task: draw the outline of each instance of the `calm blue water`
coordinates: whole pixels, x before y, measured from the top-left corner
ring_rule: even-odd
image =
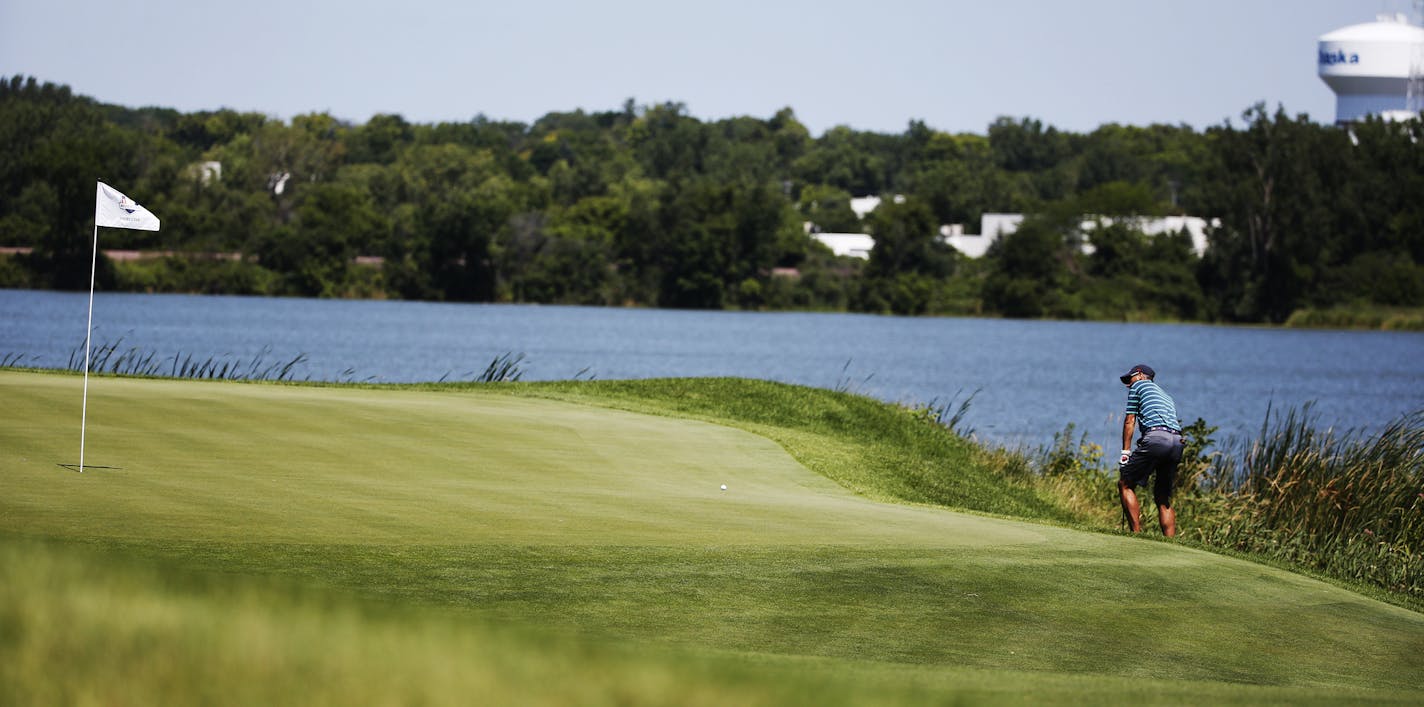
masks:
[[[394,382],[472,379],[500,354],[524,352],[524,380],[583,378],[613,379],[676,376],[741,376],[852,390],[893,402],[959,401],[978,390],[965,421],[984,440],[1010,445],[1046,443],[1069,422],[1109,450],[1118,445],[1125,389],[1116,378],[1137,361],[1152,365],[1186,421],[1201,417],[1222,429],[1220,436],[1258,430],[1270,404],[1279,409],[1315,401],[1321,425],[1376,430],[1398,415],[1424,408],[1424,333],[1304,331],[1210,326],[912,318],[844,314],[699,312],[656,310],[160,295],[98,294],[94,306],[95,341],[159,354],[284,362],[305,353],[297,378]],[[88,294],[0,290],[0,357],[22,355],[21,365],[63,368],[83,343]]]

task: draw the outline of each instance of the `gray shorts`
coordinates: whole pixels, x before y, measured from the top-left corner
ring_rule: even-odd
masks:
[[[1170,507],[1170,501],[1175,482],[1176,472],[1183,455],[1184,441],[1180,433],[1167,430],[1155,430],[1146,433],[1139,439],[1128,460],[1120,469],[1120,479],[1127,485],[1134,488],[1145,485],[1149,477],[1155,475],[1153,490],[1154,501],[1158,506]]]

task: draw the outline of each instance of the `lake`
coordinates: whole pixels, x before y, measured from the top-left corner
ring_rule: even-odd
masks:
[[[1009,446],[1046,444],[1069,423],[1111,452],[1119,444],[1125,389],[1116,378],[1135,363],[1148,362],[1188,423],[1198,417],[1222,428],[1217,437],[1258,431],[1270,405],[1281,410],[1314,401],[1321,426],[1378,431],[1389,420],[1424,407],[1424,333],[1313,331],[1221,326],[902,317],[830,313],[771,313],[99,293],[94,300],[94,342],[154,353],[161,360],[177,356],[277,363],[307,357],[295,370],[297,379],[390,382],[471,380],[499,355],[522,352],[523,380],[736,376],[845,389],[897,403],[956,403],[976,393],[964,422],[980,439]],[[24,366],[64,368],[75,354],[82,360],[88,294],[0,289],[0,356]]]

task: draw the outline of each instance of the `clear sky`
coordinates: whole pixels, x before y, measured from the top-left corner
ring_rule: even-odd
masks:
[[[1200,129],[1234,119],[1258,100],[1326,123],[1334,120],[1334,96],[1316,75],[1316,38],[1337,27],[1373,20],[1378,12],[1410,11],[1409,0],[1076,0],[1072,1],[724,0],[690,3],[673,0],[517,1],[212,0],[0,0],[0,76],[20,74],[67,85],[100,101],[134,107],[154,105],[192,111],[226,107],[281,117],[320,111],[360,124],[376,113],[399,113],[412,122],[464,121],[476,116],[530,122],[551,111],[619,109],[629,97],[641,105],[677,100],[703,121],[733,116],[768,117],[789,106],[816,136],[834,125],[899,134],[914,118],[942,131],[983,133],[996,116],[1034,117],[1062,129],[1085,133],[1102,124],[1184,123]]]

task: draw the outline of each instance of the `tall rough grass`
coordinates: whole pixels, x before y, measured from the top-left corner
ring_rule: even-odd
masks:
[[[1280,559],[1334,576],[1368,583],[1424,599],[1424,410],[1403,416],[1373,435],[1319,429],[1310,406],[1278,415],[1268,414],[1257,439],[1236,442],[1213,458],[1209,470],[1193,482],[1182,502],[1182,515],[1192,519],[1186,535],[1211,545]]]
[[[1424,410],[1403,416],[1373,435],[1320,428],[1311,405],[1279,413],[1269,411],[1258,435],[1235,438],[1214,450],[1216,428],[1199,419],[1183,428],[1187,446],[1177,475],[1175,500],[1180,536],[1209,546],[1284,562],[1312,572],[1377,587],[1406,596],[1415,604],[1424,601]],[[1103,464],[1101,447],[1076,438],[1071,425],[1036,453],[1004,453],[1019,458],[1018,464],[1004,464],[1003,474],[1023,478],[1017,467],[1029,468],[1031,483],[1096,527],[1120,527],[1114,469]],[[1151,494],[1140,494],[1145,531],[1155,531]]]
[[[304,353],[289,359],[271,360],[272,347],[264,347],[249,359],[224,355],[199,358],[180,352],[171,356],[161,356],[155,351],[125,346],[122,337],[114,341],[97,343],[90,350],[88,357],[88,372],[128,376],[245,381],[279,381],[312,380],[310,374],[298,380],[298,374],[309,359]],[[525,353],[508,352],[493,358],[480,374],[470,373],[472,383],[516,382],[524,376]],[[38,357],[0,352],[0,368],[21,368]],[[85,367],[85,350],[82,342],[71,350],[66,365],[67,371],[82,372]],[[348,368],[338,376],[336,382],[347,383],[356,381],[356,370]],[[574,378],[584,375],[590,370],[585,367]],[[375,377],[368,377],[362,382],[371,382]]]
[[[115,341],[98,343],[90,351],[88,357],[88,372],[120,375],[198,379],[294,381],[298,368],[307,360],[306,354],[300,354],[289,360],[270,361],[271,347],[265,347],[250,359],[211,356],[200,358],[180,353],[161,358],[157,352],[133,347],[125,348],[122,337]],[[71,350],[66,366],[68,370],[82,372],[85,367],[85,352],[82,344]]]
[[[483,371],[477,375],[472,372],[464,374],[471,377],[469,382],[478,383],[495,383],[516,382],[520,380],[524,373],[521,363],[525,360],[525,353],[519,353],[507,352],[492,359]],[[590,368],[586,367],[573,376],[575,380],[589,372]],[[445,383],[449,381],[451,373],[447,372],[436,383]]]
[[[972,438],[975,432],[974,428],[965,426],[964,420],[974,399],[982,389],[977,389],[960,401],[959,397],[963,390],[959,389],[947,402],[940,402],[938,397],[923,405],[903,405],[910,413],[926,422],[946,428],[951,432],[964,438]]]
[[[486,383],[503,382],[515,382],[521,379],[523,371],[520,365],[526,357],[524,353],[515,354],[507,352],[494,358],[480,375],[475,378],[474,382]]]

